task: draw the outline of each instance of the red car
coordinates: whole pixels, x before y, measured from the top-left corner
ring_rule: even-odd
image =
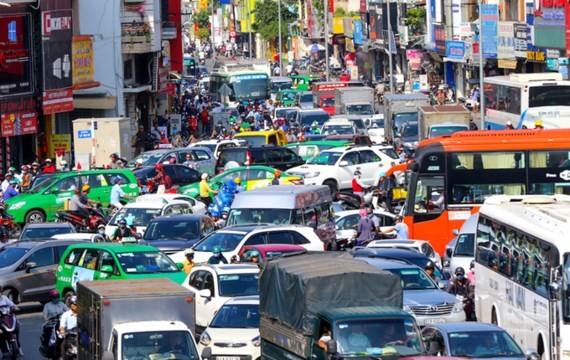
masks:
[[[279,256],[286,253],[301,252],[306,252],[307,250],[301,246],[297,245],[287,244],[265,244],[261,245],[244,246],[239,253],[239,259],[243,262],[248,262],[252,251],[257,250],[261,256],[260,260],[263,259]]]

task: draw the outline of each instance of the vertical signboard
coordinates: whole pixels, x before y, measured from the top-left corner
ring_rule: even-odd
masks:
[[[527,23],[513,23],[514,49],[514,54],[516,58],[526,58],[527,46]]]
[[[91,35],[84,35],[82,36],[73,36],[72,49],[72,62],[73,64],[72,69],[73,77],[72,75],[73,85],[77,85],[90,83],[94,81],[94,64],[93,43]]]
[[[497,50],[498,46],[497,42],[498,24],[498,20],[499,16],[498,11],[498,5],[494,4],[482,4],[481,11],[481,37],[483,57],[491,59],[497,59]]]
[[[0,15],[0,98],[33,93],[33,72],[30,35],[31,33],[31,16],[28,14],[18,14],[16,15]]]
[[[513,38],[514,30],[514,22],[499,22],[498,27],[498,33],[497,40],[498,44],[497,53],[497,59],[508,59],[513,60],[515,59],[514,46],[514,36]]]
[[[461,27],[462,17],[461,0],[452,0],[451,4],[452,8],[452,12],[453,34],[453,39],[456,40],[460,40],[461,38]]]
[[[435,44],[436,48],[436,52],[440,55],[444,56],[446,53],[446,42],[445,25],[443,24],[434,24]]]
[[[27,134],[32,134],[37,132],[37,120],[36,101],[34,96],[28,96],[17,99],[7,99],[1,102],[0,103],[0,107],[1,137],[8,137]]]
[[[363,43],[363,28],[362,21],[360,20],[355,20],[353,23],[353,29],[354,43],[355,45],[359,45]]]
[[[52,114],[62,112],[67,112],[73,110],[73,95],[72,88],[73,84],[72,61],[72,38],[73,34],[72,21],[72,11],[67,1],[45,1],[41,3],[42,10],[41,15],[43,66],[43,99],[42,106],[44,114]]]
[[[565,14],[566,14],[565,7],[566,1],[558,0],[540,0],[540,7],[534,14],[534,45],[538,47],[561,49],[565,49],[566,45]]]

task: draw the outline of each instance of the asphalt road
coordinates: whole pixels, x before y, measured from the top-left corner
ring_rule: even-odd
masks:
[[[20,338],[24,355],[23,359],[30,360],[37,360],[44,359],[39,352],[41,327],[43,323],[42,314],[43,306],[38,303],[26,303],[18,306],[22,309],[18,312],[17,317],[20,322]]]

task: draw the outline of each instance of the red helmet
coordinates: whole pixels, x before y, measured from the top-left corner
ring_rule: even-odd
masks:
[[[60,297],[60,293],[55,289],[51,290],[49,294],[51,298],[58,298]]]
[[[155,169],[158,170],[163,170],[163,168],[162,164],[156,164]]]

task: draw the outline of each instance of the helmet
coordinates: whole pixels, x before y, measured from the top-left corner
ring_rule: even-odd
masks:
[[[222,127],[221,130],[222,133],[226,133],[227,131],[228,130],[224,127]]]
[[[472,260],[470,263],[470,269],[473,269],[475,266],[475,260]]]
[[[35,162],[34,163],[33,161],[32,166],[39,166],[39,163]]]
[[[274,172],[274,176],[278,178],[279,176],[280,178],[281,172],[280,170],[279,170],[275,170]]]
[[[192,248],[188,248],[184,251],[184,255],[194,255],[194,250]]]
[[[11,166],[12,167],[9,167],[8,171],[13,172],[15,172],[16,168],[15,170],[15,167]]]
[[[311,126],[314,127],[318,127],[318,122],[314,121]]]
[[[77,304],[77,296],[72,296],[70,299],[70,304]]]
[[[45,162],[50,163],[51,163],[51,159],[49,158],[48,157],[45,161]]]
[[[234,180],[235,183],[239,185],[240,183],[241,185],[241,179],[238,177],[237,176]]]
[[[202,181],[203,180],[206,180],[208,178],[208,174],[207,173],[203,173],[201,176]]]
[[[222,214],[225,213],[227,214],[228,212],[229,214],[230,208],[227,206],[225,206],[222,210]]]
[[[543,124],[542,125],[542,120],[539,119],[535,121],[535,126],[542,126]]]
[[[113,181],[115,184],[123,180],[121,178],[120,176],[116,176],[113,180]]]
[[[403,220],[403,217],[401,215],[397,215],[396,217],[395,215],[394,221],[399,221]]]
[[[172,157],[169,159],[169,163],[171,164],[175,164],[176,163],[176,159]]]
[[[28,171],[29,170],[29,166],[28,165],[24,165],[20,168],[24,171]]]
[[[221,251],[221,247],[217,245],[215,246],[213,246],[212,251],[214,254],[223,252]]]
[[[67,165],[67,161],[65,160],[63,160],[59,163],[62,165]]]
[[[89,191],[90,190],[90,186],[89,185],[85,185],[82,187],[82,191],[85,192]]]
[[[360,176],[361,174],[362,173],[358,170],[357,169],[354,173],[354,176]]]
[[[259,257],[260,255],[259,251],[255,250],[254,250],[250,253],[250,257]]]
[[[103,224],[99,224],[97,228],[98,229],[105,229],[105,225]]]
[[[432,271],[435,267],[434,263],[432,261],[428,261],[424,267],[424,269],[432,269]]]
[[[9,183],[9,184],[13,185],[11,184],[17,184],[17,181],[15,180],[10,180]]]
[[[508,126],[512,126],[513,125],[511,121],[507,121],[506,125]]]
[[[118,152],[114,152],[109,156],[112,157],[118,157],[118,155],[119,157]]]
[[[121,225],[124,225],[122,224],[126,225],[127,223],[125,219],[120,219],[118,223]]]
[[[155,167],[156,170],[163,170],[163,168],[162,164],[156,164]]]
[[[54,289],[49,292],[50,298],[59,298],[60,296],[60,292],[55,289]]]
[[[457,267],[455,270],[454,274],[457,276],[458,275],[465,275],[465,271],[463,267]]]
[[[386,172],[380,172],[379,177],[386,177],[387,173],[386,175]]]

